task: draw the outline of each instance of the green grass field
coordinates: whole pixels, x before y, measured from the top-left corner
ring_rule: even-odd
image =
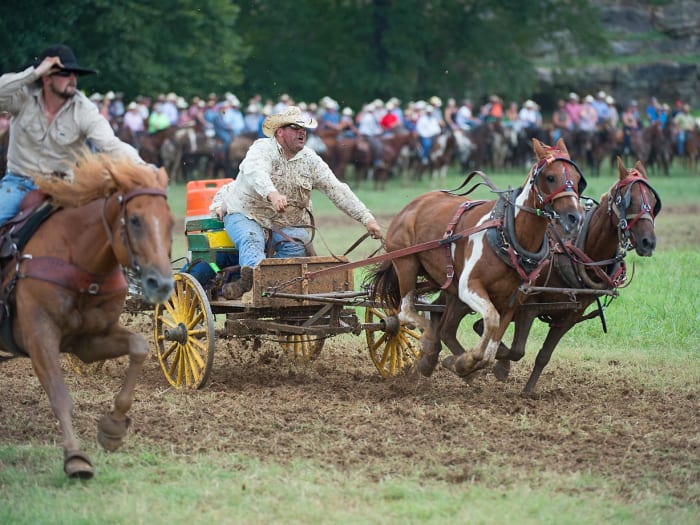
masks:
[[[458,483],[422,478],[420,469],[409,475],[381,475],[360,467],[341,470],[325,465],[323,461],[298,459],[285,464],[235,453],[206,452],[183,456],[172,451],[167,444],[143,447],[137,436],[130,436],[120,453],[104,453],[86,436],[81,436],[98,469],[96,477],[88,482],[66,480],[60,467],[60,434],[57,427],[42,440],[23,443],[0,443],[0,524],[299,524],[474,524],[697,524],[700,520],[700,463],[686,473],[682,497],[654,487],[654,474],[633,483],[629,500],[616,488],[615,480],[584,473],[565,475],[556,472],[514,471],[497,464],[481,471],[478,478]],[[651,259],[628,255],[628,266],[636,271],[631,284],[606,310],[609,333],[603,334],[598,321],[580,324],[560,343],[568,349],[555,355],[569,366],[598,370],[613,362],[624,363],[624,378],[632,384],[659,392],[678,392],[697,402],[700,382],[700,230],[698,208],[700,177],[685,176],[676,171],[670,178],[653,178],[651,182],[662,197],[664,208],[657,222],[658,250]],[[414,196],[428,190],[430,185],[409,186],[391,180],[385,192],[375,192],[367,182],[357,193],[383,224]],[[338,224],[340,214],[322,195],[314,195],[315,217],[325,243],[336,253],[341,253],[364,231],[359,224],[325,229],[323,223]],[[590,179],[587,194],[597,199],[614,181],[612,174]],[[169,201],[178,218],[184,215],[184,186],[170,186]],[[525,358],[530,363],[546,332],[537,322]],[[496,174],[492,178],[499,187],[519,185],[525,174]],[[697,459],[700,433],[697,413],[687,415],[696,434],[688,436]],[[11,421],[12,406],[0,401],[2,421]],[[177,233],[174,255],[185,253],[182,232]],[[448,176],[448,189],[458,186],[462,177],[455,172]],[[207,392],[195,392],[174,398],[182,403]],[[361,258],[377,246],[367,246],[350,259]],[[48,411],[45,401],[35,410]],[[160,387],[153,395],[167,395]],[[112,392],[98,393],[109,400]],[[461,336],[470,337],[465,327]]]

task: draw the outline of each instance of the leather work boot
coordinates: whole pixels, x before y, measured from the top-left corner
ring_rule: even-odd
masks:
[[[242,266],[240,272],[240,280],[225,284],[222,289],[223,296],[228,300],[237,300],[241,298],[243,294],[252,288],[253,280],[253,268],[248,266]]]

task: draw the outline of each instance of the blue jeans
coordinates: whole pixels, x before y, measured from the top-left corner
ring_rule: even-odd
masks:
[[[238,213],[231,213],[224,216],[224,226],[225,230],[239,251],[239,265],[255,267],[262,259],[266,258],[266,249],[265,231],[258,223],[242,214]],[[279,233],[272,232],[272,242],[275,249],[274,258],[306,257],[306,249],[303,243],[286,241]],[[310,239],[310,232],[304,228],[285,227],[279,230],[290,237],[307,243]]]
[[[26,194],[32,190],[37,189],[32,179],[8,171],[0,181],[0,226],[3,225],[18,213],[23,199]]]
[[[428,160],[432,147],[434,137],[419,137],[420,142],[422,147],[421,156],[421,160]]]

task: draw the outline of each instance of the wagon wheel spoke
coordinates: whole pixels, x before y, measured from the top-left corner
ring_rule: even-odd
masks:
[[[324,344],[325,339],[311,336],[307,334],[288,334],[280,343],[281,347],[289,358],[294,361],[300,363],[306,362],[314,360],[319,356]]]
[[[411,369],[420,356],[420,334],[417,330],[409,328],[398,320],[395,311],[390,311],[375,307],[367,307],[365,314],[365,322],[369,325],[384,324],[384,330],[379,330],[365,329],[370,356],[380,374],[384,377],[390,377],[405,373]]]
[[[169,300],[164,305],[157,305],[155,310],[154,337],[159,361],[163,372],[168,382],[176,388],[202,388],[206,383],[212,368],[215,342],[214,319],[205,291],[192,275],[181,273],[174,276],[175,288]]]

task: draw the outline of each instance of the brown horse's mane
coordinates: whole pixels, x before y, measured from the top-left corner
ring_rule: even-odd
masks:
[[[51,197],[55,204],[62,207],[78,207],[98,199],[106,197],[118,191],[125,192],[139,188],[156,188],[165,190],[167,186],[167,175],[163,169],[156,169],[152,166],[147,164],[138,164],[126,158],[116,158],[103,153],[87,153],[82,154],[73,168],[73,179],[54,177],[49,178],[41,177],[35,177],[35,181],[38,188]]]

